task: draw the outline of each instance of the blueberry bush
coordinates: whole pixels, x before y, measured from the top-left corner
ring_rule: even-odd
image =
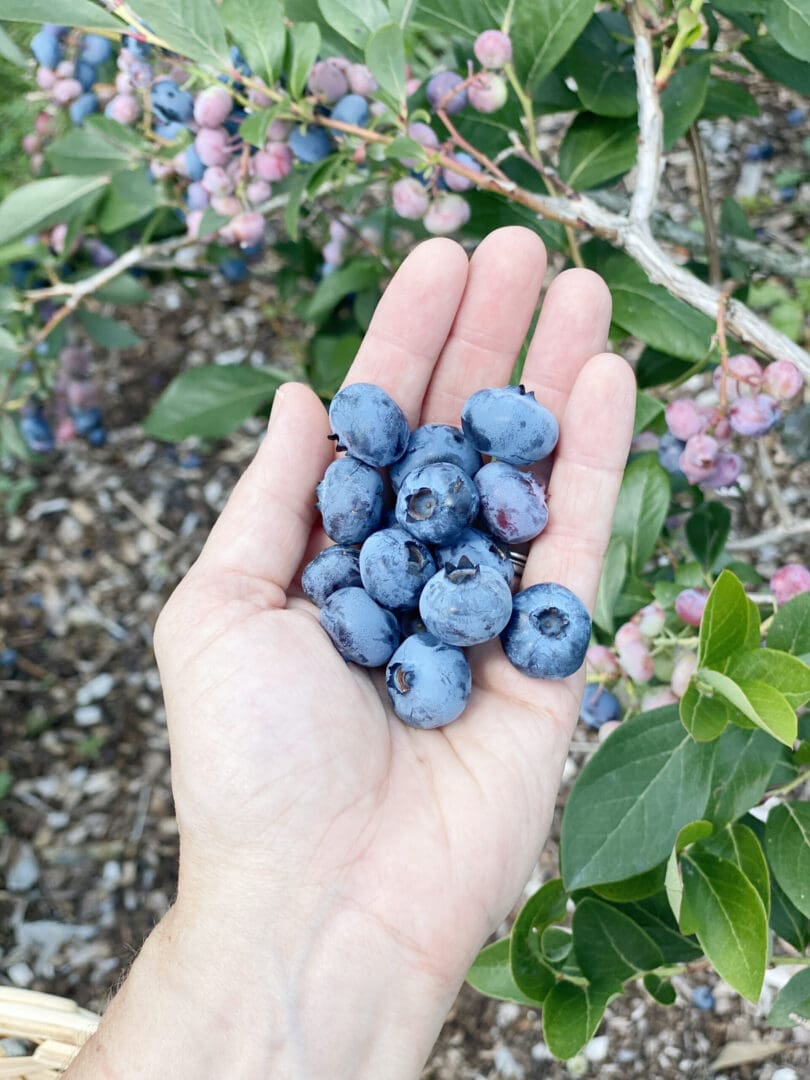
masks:
[[[810,760],[810,569],[790,562],[766,581],[728,548],[731,494],[741,491],[769,432],[780,432],[798,457],[810,457],[808,406],[801,404],[810,361],[802,345],[810,255],[781,248],[749,223],[747,205],[729,198],[714,206],[702,141],[708,124],[758,115],[753,87],[776,82],[794,95],[783,128],[800,140],[806,112],[794,100],[810,91],[810,15],[805,4],[779,0],[673,0],[597,4],[593,0],[176,0],[2,0],[0,55],[26,93],[33,120],[21,143],[32,178],[15,184],[0,205],[0,454],[6,479],[20,461],[41,465],[74,438],[101,447],[107,434],[90,349],[123,349],[139,342],[125,317],[164,276],[213,271],[246,288],[272,228],[282,283],[313,330],[304,374],[326,402],[334,397],[389,275],[417,240],[449,233],[471,246],[498,225],[519,223],[536,230],[559,259],[602,274],[613,294],[613,339],[640,341],[636,427],[593,621],[581,722],[598,731],[599,747],[577,779],[563,813],[560,874],[527,901],[508,936],[483,948],[468,978],[482,993],[542,1008],[544,1037],[553,1054],[568,1059],[591,1037],[609,1001],[636,979],[661,1006],[674,1003],[673,974],[713,968],[742,996],[757,1001],[768,964],[799,966],[769,1013],[774,1026],[810,1016],[810,802],[805,801]],[[144,421],[147,435],[169,441],[222,436],[269,402],[287,370],[209,365],[178,373]],[[667,152],[683,145],[693,157],[702,209],[690,228],[661,211],[658,190]],[[341,566],[313,568],[304,586],[315,598],[335,572],[358,584],[362,569],[349,550]],[[782,170],[773,209],[800,196],[805,171]],[[551,114],[563,135],[548,142],[538,122]],[[751,164],[774,156],[765,142],[744,151]],[[509,480],[487,464],[492,499]],[[335,468],[357,472],[359,463],[340,458]],[[381,495],[364,475],[370,505]]]

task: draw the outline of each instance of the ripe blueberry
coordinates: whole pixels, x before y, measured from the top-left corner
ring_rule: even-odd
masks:
[[[585,658],[591,631],[591,619],[582,601],[573,593],[562,585],[542,582],[516,594],[513,600],[513,615],[500,636],[506,656],[523,673],[535,678],[562,679],[576,672]]]
[[[398,717],[410,726],[425,729],[436,728],[450,723],[461,715],[469,699],[472,683],[470,668],[462,650],[438,641],[431,633],[417,633],[405,639],[389,661],[386,672],[386,683],[393,707]]]
[[[386,664],[397,647],[400,637],[397,619],[392,613],[379,606],[362,588],[350,587],[337,590],[329,596],[320,610],[320,622],[340,652],[346,659],[367,667],[378,667]]]
[[[513,465],[525,466],[545,458],[555,447],[560,432],[554,415],[536,400],[533,391],[526,392],[523,386],[482,389],[471,396],[464,405],[461,417],[463,430],[478,450]]]
[[[375,532],[364,541],[360,554],[359,563],[363,586],[372,598],[385,607],[393,610],[412,609],[418,604],[419,597],[425,585],[436,574],[436,565],[428,547],[402,528],[389,528]]]
[[[523,543],[534,538],[545,528],[548,518],[544,489],[531,474],[501,461],[494,461],[484,466],[475,476],[475,483],[480,496],[481,515],[493,536],[509,544]]]
[[[410,435],[405,452],[399,460],[390,467],[389,474],[394,491],[398,490],[405,476],[417,468],[440,461],[453,463],[471,477],[482,467],[482,458],[469,440],[459,428],[448,424],[427,424],[415,429]]]
[[[383,511],[383,482],[379,471],[360,461],[348,457],[335,460],[328,468],[317,488],[318,507],[322,515],[324,531],[337,543],[348,545],[360,543],[378,527]]]
[[[397,496],[396,517],[399,524],[419,539],[429,543],[440,544],[449,541],[474,520],[479,510],[479,497],[474,483],[462,469],[450,462],[439,462],[420,467],[407,474],[403,480]]]
[[[488,566],[473,565],[467,557],[462,557],[457,567],[448,565],[427,583],[420,598],[419,609],[428,631],[445,643],[458,646],[470,646],[483,643],[497,637],[509,621],[512,611],[512,594],[500,571]]]
[[[301,582],[304,593],[319,607],[323,605],[330,595],[339,589],[362,586],[359,561],[359,552],[354,548],[334,544],[318,554],[305,568],[302,574]]]
[[[403,455],[408,444],[409,434],[407,419],[397,403],[381,387],[367,383],[354,383],[342,388],[334,397],[329,408],[329,420],[339,446],[347,450],[350,455],[370,465],[381,466],[391,465]]]

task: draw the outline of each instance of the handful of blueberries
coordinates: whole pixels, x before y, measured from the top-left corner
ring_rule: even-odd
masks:
[[[509,547],[530,541],[546,527],[548,516],[544,487],[524,467],[548,457],[559,436],[555,417],[521,386],[483,389],[470,396],[461,413],[462,427],[429,423],[410,432],[404,412],[380,386],[358,382],[339,391],[330,405],[331,438],[348,454],[330,464],[316,491],[325,533],[335,542],[307,565],[302,574],[303,591],[320,609],[320,622],[344,658],[365,667],[386,667],[386,684],[396,715],[411,727],[436,728],[457,720],[466,706],[473,682],[464,649],[500,637],[506,657],[523,673],[536,678],[562,679],[581,667],[589,641],[592,622],[582,601],[561,584],[542,583],[512,594],[515,571]],[[396,504],[386,511],[385,467]]]

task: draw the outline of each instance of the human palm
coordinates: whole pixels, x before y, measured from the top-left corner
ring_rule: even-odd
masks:
[[[403,962],[451,986],[462,978],[473,955],[515,902],[547,835],[567,746],[578,712],[583,673],[559,682],[529,679],[510,666],[497,641],[470,650],[473,691],[462,718],[441,730],[416,730],[398,721],[390,706],[383,675],[344,662],[318,624],[317,610],[300,593],[300,570],[326,540],[316,521],[314,488],[334,452],[325,409],[309,388],[290,383],[277,394],[267,437],[235,490],[200,557],[164,610],[156,638],[166,695],[175,799],[181,838],[181,893],[185,865],[228,877],[234,893],[267,889],[268,903],[296,905],[302,923],[323,907],[352,913],[369,937],[394,944]],[[411,423],[458,422],[462,402],[481,386],[505,385],[532,318],[545,269],[545,254],[538,238],[526,229],[501,229],[484,240],[469,263],[461,247],[448,240],[430,240],[415,250],[388,287],[347,380],[382,384],[404,409]],[[549,489],[550,523],[530,551],[521,586],[547,580],[565,583],[592,606],[632,426],[634,386],[629,367],[603,349],[610,318],[610,298],[602,282],[587,270],[563,273],[549,289],[525,363],[523,381],[561,420],[561,434]]]

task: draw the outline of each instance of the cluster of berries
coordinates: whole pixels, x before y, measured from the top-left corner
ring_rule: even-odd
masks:
[[[676,638],[664,642],[665,649],[654,656],[655,641],[664,630],[667,622],[667,613],[661,604],[655,601],[641,609],[615,633],[613,648],[595,643],[588,648],[586,656],[589,677],[594,679],[586,687],[579,718],[587,725],[599,731],[603,739],[618,725],[623,713],[622,701],[605,685],[628,681],[644,687],[657,678],[660,682],[641,695],[639,704],[644,711],[676,703],[682,698],[697,667],[696,650],[679,647]],[[770,591],[779,607],[801,593],[810,592],[810,570],[801,564],[791,563],[777,569],[770,579]],[[699,629],[709,593],[708,589],[692,587],[683,590],[673,599],[675,621]]]
[[[410,431],[403,411],[381,387],[361,382],[341,389],[331,403],[329,417],[338,449],[348,453],[331,463],[316,491],[325,534],[333,541],[302,571],[302,590],[320,609],[320,622],[343,657],[368,668],[386,665],[386,683],[395,714],[412,727],[435,728],[457,720],[466,706],[473,685],[465,649],[500,637],[506,657],[522,672],[536,678],[566,678],[583,664],[592,624],[585,606],[568,588],[548,582],[513,593],[515,571],[509,548],[531,541],[549,521],[544,488],[526,467],[550,456],[559,437],[556,419],[521,386],[480,390],[464,404],[460,427],[431,423]]]
[[[426,95],[431,108],[453,115],[468,106],[480,113],[492,113],[503,107],[509,91],[501,70],[512,61],[512,44],[509,36],[499,30],[492,29],[480,33],[474,44],[474,53],[481,66],[481,70],[464,78],[456,72],[442,70],[427,82]],[[395,212],[405,219],[420,220],[428,234],[445,235],[458,231],[470,218],[470,206],[459,194],[475,187],[474,178],[437,165],[419,169],[419,161],[404,161],[412,167],[412,174],[395,182],[392,188],[392,199]],[[441,150],[440,138],[429,124],[417,120],[408,126],[408,136],[423,147],[426,152],[438,154]],[[463,151],[450,152],[454,159],[472,173],[481,172],[481,166],[471,155]]]
[[[46,408],[38,398],[31,398],[23,407],[20,425],[22,435],[31,450],[38,453],[50,452],[58,445],[64,445],[79,437],[84,438],[91,447],[102,447],[107,440],[100,403],[98,387],[91,377],[89,348],[69,344],[60,351],[53,395]]]
[[[742,469],[742,457],[727,449],[731,438],[736,435],[758,438],[766,434],[779,424],[782,418],[782,405],[796,398],[803,389],[803,378],[797,367],[789,360],[775,361],[764,367],[752,356],[744,353],[729,357],[726,367],[718,366],[713,373],[713,383],[718,396],[717,404],[703,406],[688,398],[677,398],[668,405],[665,413],[668,432],[658,442],[658,454],[662,465],[671,473],[682,472],[689,482],[707,488],[727,487],[735,482]]]

